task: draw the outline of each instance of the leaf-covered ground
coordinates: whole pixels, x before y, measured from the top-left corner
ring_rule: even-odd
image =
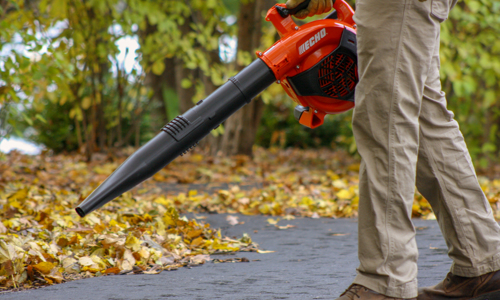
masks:
[[[225,157],[206,157],[199,151],[177,159],[145,183],[81,219],[73,209],[132,152],[97,156],[92,163],[86,163],[80,155],[52,155],[27,156],[16,153],[0,156],[0,289],[30,288],[93,276],[142,273],[154,274],[167,270],[204,263],[211,260],[210,254],[225,252],[246,251],[261,251],[248,235],[235,239],[222,237],[219,230],[195,218],[180,217],[178,213],[197,212],[264,214],[282,218],[305,217],[352,217],[357,215],[359,162],[342,152],[334,152],[327,150],[266,150],[258,148],[253,159],[245,156]],[[500,218],[500,181],[480,177],[480,181],[497,218]],[[434,218],[426,200],[416,192],[413,210],[414,217]],[[227,218],[230,224],[238,223],[235,218]],[[270,219],[269,223],[283,229],[276,224],[276,219]]]

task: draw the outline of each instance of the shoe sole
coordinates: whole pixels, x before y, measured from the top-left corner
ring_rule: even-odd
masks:
[[[500,291],[496,291],[491,293],[490,293],[473,298],[470,300],[499,300],[500,298]]]

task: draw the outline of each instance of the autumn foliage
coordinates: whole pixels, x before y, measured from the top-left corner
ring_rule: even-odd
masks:
[[[225,157],[207,157],[201,152],[187,155],[176,160],[140,186],[85,217],[79,218],[73,208],[81,201],[123,161],[131,151],[98,157],[91,163],[84,162],[84,157],[77,155],[52,155],[29,156],[13,153],[4,156],[0,162],[0,285],[2,289],[28,288],[88,277],[115,274],[155,274],[164,271],[211,261],[210,254],[239,251],[260,251],[247,234],[235,240],[221,236],[220,231],[195,218],[189,219],[178,214],[189,212],[241,213],[250,215],[263,214],[284,218],[303,217],[353,217],[357,216],[358,190],[358,162],[345,153],[326,150],[270,150],[256,149],[254,159],[245,156]],[[500,181],[480,180],[497,217],[500,217],[499,209]],[[415,217],[434,218],[426,199],[416,193],[413,211]],[[270,219],[269,223],[281,229],[288,229],[276,225],[276,219]]]

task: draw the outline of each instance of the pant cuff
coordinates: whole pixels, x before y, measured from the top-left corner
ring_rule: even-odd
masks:
[[[406,283],[397,284],[397,283],[392,286],[388,283],[389,279],[387,276],[382,276],[370,274],[365,274],[359,271],[358,270],[358,274],[355,278],[353,283],[363,286],[376,292],[384,295],[389,297],[400,298],[413,298],[417,297],[418,291],[418,285],[417,278],[411,281]]]
[[[455,263],[452,264],[451,271],[452,274],[463,277],[477,277],[488,273],[493,272],[500,270],[500,253],[488,260],[482,263],[472,267],[465,267],[459,266]]]

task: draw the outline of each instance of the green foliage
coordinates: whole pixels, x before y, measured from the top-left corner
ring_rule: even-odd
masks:
[[[324,120],[324,124],[315,129],[308,128],[300,124],[295,118],[293,112],[296,105],[285,93],[279,84],[275,84],[266,89],[262,94],[262,100],[267,104],[264,110],[263,116],[257,134],[256,143],[261,146],[266,147],[276,147],[285,148],[289,147],[310,148],[326,147],[331,149],[342,148],[347,150],[353,155],[356,151],[356,147],[352,133],[351,121],[353,112],[349,112],[337,115],[327,115]],[[261,42],[263,49],[269,48],[276,42],[277,36],[275,28],[269,22],[265,22],[263,28],[263,34]],[[239,60],[247,62],[252,59],[249,54],[240,54]],[[306,22],[323,18],[324,15],[311,17],[306,19]],[[303,21],[295,19],[296,23],[299,24]],[[283,3],[286,1],[277,1]]]
[[[36,130],[35,139],[56,150],[69,150],[85,147],[89,153],[103,146],[133,144],[135,134],[141,133],[140,142],[155,134],[166,118],[172,119],[179,109],[176,92],[168,86],[160,90],[165,100],[158,104],[152,101],[153,92],[146,83],[147,74],[163,76],[174,71],[167,69],[166,60],[174,58],[197,74],[180,80],[182,89],[196,88],[196,100],[206,97],[204,86],[206,77],[216,86],[225,82],[234,72],[236,63],[247,64],[254,59],[253,53],[238,53],[238,61],[226,65],[212,58],[218,51],[220,35],[236,36],[237,28],[224,22],[228,16],[236,14],[240,4],[228,0],[158,1],[136,0],[93,0],[89,1],[57,0],[23,1],[11,0],[0,11],[0,52],[9,54],[0,57],[0,139],[13,130],[19,134],[29,126]],[[463,0],[451,11],[450,19],[442,24],[441,71],[444,90],[447,94],[450,109],[454,111],[473,156],[484,163],[497,158],[500,147],[500,85],[500,3],[494,0]],[[309,147],[342,145],[354,152],[355,146],[350,128],[350,113],[327,117],[324,125],[314,131],[304,128],[293,118],[293,104],[278,85],[273,85],[261,95],[267,105],[259,132],[258,143],[265,146],[271,145]],[[139,39],[140,47],[134,54],[139,67],[129,73],[114,59],[119,52],[116,42],[122,38],[131,36]],[[276,41],[276,32],[269,22],[263,22],[262,51]],[[218,135],[225,129],[221,126]]]
[[[11,6],[7,6],[0,14],[0,52],[5,52],[0,58],[0,139],[9,135],[12,130],[19,132],[14,116],[19,113],[19,109],[28,105],[32,102],[36,101],[45,95],[49,82],[47,78],[59,73],[58,68],[60,64],[59,57],[50,57],[45,54],[40,54],[46,40],[45,35],[37,39],[34,34],[37,28],[35,23],[28,21],[33,17],[33,13],[23,13],[21,3],[12,2]],[[33,121],[26,114],[21,112],[20,114],[28,123]],[[40,119],[40,115],[34,114],[33,119]]]
[[[75,132],[74,122],[67,113],[71,108],[71,103],[66,103],[62,105],[48,101],[49,102],[44,103],[44,108],[40,114],[47,121],[43,121],[39,119],[35,119],[30,125],[37,129],[37,134],[30,136],[30,139],[39,144],[43,144],[49,149],[51,149],[57,152],[68,151],[72,151],[78,149],[78,143]],[[31,115],[38,114],[31,110],[27,111],[27,115]]]
[[[207,1],[197,0],[186,2],[172,0],[159,2],[139,0],[127,0],[130,9],[124,16],[125,22],[139,25],[139,31],[144,32],[140,51],[142,55],[141,63],[148,73],[150,67],[154,74],[161,75],[165,69],[164,59],[175,57],[183,61],[186,68],[193,69],[199,68],[217,84],[222,84],[226,67],[219,65],[212,65],[208,56],[211,51],[218,51],[219,45],[219,37],[221,33],[234,34],[234,29],[224,22],[227,12],[225,7],[220,0]]]
[[[442,24],[441,39],[441,74],[443,85],[443,89],[447,94],[449,110],[454,111],[465,137],[472,156],[480,159],[483,166],[488,163],[488,159],[497,159],[500,145],[500,136],[498,130],[500,111],[500,58],[500,3],[495,0],[465,0],[459,2],[455,8],[450,12],[450,19]]]
[[[222,83],[227,75],[227,66],[209,64],[209,52],[218,50],[218,37],[222,32],[233,33],[223,19],[227,13],[220,0],[205,1],[195,0],[188,3],[180,1],[110,0],[99,1],[49,0],[32,1],[12,0],[7,3],[0,12],[0,52],[4,53],[15,45],[8,55],[0,56],[0,139],[14,128],[20,136],[27,126],[36,129],[36,139],[54,150],[68,150],[85,147],[88,154],[104,146],[121,145],[132,143],[134,134],[142,133],[140,139],[151,136],[165,122],[164,115],[170,116],[178,110],[178,103],[171,103],[177,98],[170,92],[165,92],[169,98],[161,106],[170,106],[166,113],[156,113],[159,104],[152,102],[152,92],[145,82],[147,73],[159,75],[173,70],[165,70],[164,59],[174,57],[183,61],[187,68],[199,69],[217,84]],[[117,43],[122,37],[139,37],[141,44],[136,54],[141,67],[127,72],[124,65],[117,62],[116,57],[119,52]],[[78,147],[61,141],[68,141],[68,135],[73,135],[69,140],[76,140]],[[144,124],[144,120],[149,120],[150,126]],[[188,34],[182,32],[187,26]]]
[[[288,147],[311,148],[325,147],[335,149],[339,147],[354,152],[356,149],[352,135],[351,122],[352,113],[349,112],[337,115],[327,115],[324,120],[324,124],[317,128],[311,129],[300,124],[295,118],[293,112],[295,105],[291,100],[286,100],[285,102],[277,103],[273,105],[267,105],[264,111],[261,125],[258,130],[257,139],[257,144],[264,147],[276,147],[284,148]]]

